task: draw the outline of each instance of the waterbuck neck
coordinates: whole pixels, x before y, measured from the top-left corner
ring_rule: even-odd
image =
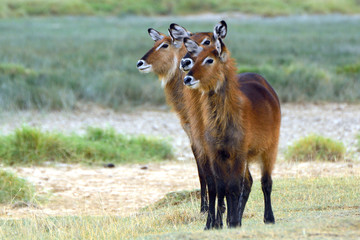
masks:
[[[185,108],[184,99],[183,89],[184,89],[183,79],[185,75],[182,71],[178,70],[176,70],[172,77],[167,81],[164,87],[164,90],[166,98],[167,103],[174,108],[174,109],[178,114],[182,114]]]
[[[217,134],[221,133],[225,134],[227,128],[238,124],[239,117],[241,117],[241,93],[239,90],[239,84],[237,80],[236,74],[236,70],[234,67],[230,67],[224,74],[224,79],[221,79],[223,84],[208,92],[203,96],[205,98],[207,109],[207,117],[209,122],[209,127],[213,129],[217,129]]]

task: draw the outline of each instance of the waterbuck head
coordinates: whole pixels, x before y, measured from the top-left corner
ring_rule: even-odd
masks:
[[[185,46],[191,45],[191,50],[197,53],[196,59],[192,68],[184,78],[184,84],[189,87],[194,89],[198,89],[204,92],[208,92],[212,90],[216,91],[223,86],[225,79],[224,74],[228,71],[229,67],[227,65],[230,54],[220,37],[216,40],[214,46],[203,48],[189,38],[184,38]]]
[[[158,75],[160,79],[164,79],[170,76],[174,75],[178,61],[178,52],[181,47],[172,37],[159,32],[152,28],[149,28],[148,31],[150,36],[155,42],[154,46],[138,61],[136,65],[139,71],[145,73],[153,72]]]
[[[150,36],[155,42],[154,46],[137,62],[137,67],[139,71],[145,73],[154,72],[162,81],[163,85],[167,83],[176,72],[178,69],[180,59],[185,55],[187,51],[183,44],[183,39],[187,37],[193,39],[197,43],[203,46],[211,45],[214,40],[213,33],[209,32],[202,32],[193,34],[180,25],[174,23],[170,25],[169,30],[169,37],[151,28],[147,29]]]
[[[206,47],[213,46],[217,38],[225,39],[227,32],[227,26],[226,22],[222,20],[217,24],[216,24],[212,33],[208,33],[208,36],[203,38],[199,40],[194,38],[190,38],[193,40],[199,45],[199,42],[202,47]],[[193,41],[189,41],[190,42],[184,42],[185,45],[188,51],[186,55],[181,59],[180,64],[180,69],[185,72],[188,72],[193,66],[199,51],[199,49],[194,45]]]

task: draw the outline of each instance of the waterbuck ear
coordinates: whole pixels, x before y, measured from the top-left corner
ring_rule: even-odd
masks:
[[[152,28],[150,28],[149,27],[148,32],[150,36],[155,42],[161,40],[165,37],[165,35],[159,32]]]
[[[224,62],[227,60],[227,52],[225,50],[225,46],[221,39],[222,38],[218,38],[215,42],[215,47],[218,53],[218,55],[221,61]]]
[[[227,25],[225,21],[223,20],[221,21],[216,25],[215,24],[214,31],[213,30],[214,37],[215,39],[219,38],[224,39],[226,37],[227,31]]]
[[[191,33],[191,32],[188,31],[183,27],[174,23],[172,23],[169,28],[168,30],[171,37],[176,48],[177,46],[177,48],[181,47],[182,43],[183,43],[183,39],[186,37],[190,37]]]
[[[203,49],[203,48],[199,46],[196,42],[187,37],[185,37],[183,41],[184,41],[184,44],[188,52],[189,52],[195,56],[196,58],[199,54]]]

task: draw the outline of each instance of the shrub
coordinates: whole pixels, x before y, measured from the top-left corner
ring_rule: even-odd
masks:
[[[15,131],[14,134],[0,137],[0,162],[6,165],[40,165],[46,162],[81,163],[94,164],[100,164],[105,162],[122,163],[148,162],[169,159],[173,156],[170,144],[161,139],[142,136],[129,136],[115,133],[114,129],[109,129],[89,128],[84,136],[75,135],[75,134],[68,136],[58,133],[41,132],[39,129],[24,127]]]
[[[360,72],[360,62],[357,62],[357,63],[341,66],[337,67],[337,73],[354,74],[359,74]]]
[[[34,200],[35,192],[35,188],[24,179],[17,177],[15,174],[7,172],[3,170],[0,170],[0,203],[10,203],[16,201],[29,202]]]
[[[310,135],[299,140],[289,147],[286,153],[286,158],[291,161],[314,161],[318,160],[335,162],[333,161],[339,161],[344,159],[345,149],[343,143],[327,138],[321,136],[315,135]]]

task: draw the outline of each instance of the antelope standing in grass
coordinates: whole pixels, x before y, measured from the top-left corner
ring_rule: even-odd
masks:
[[[230,53],[221,39],[217,39],[213,47],[202,48],[188,38],[184,38],[184,42],[190,52],[196,56],[195,60],[191,69],[184,79],[184,84],[195,91],[201,92],[202,98],[191,106],[201,113],[204,127],[200,130],[205,139],[205,150],[210,160],[210,164],[213,175],[215,175],[218,198],[226,197],[228,213],[228,225],[232,227],[241,226],[242,215],[251,190],[253,180],[249,171],[249,164],[259,160],[261,164],[261,181],[265,204],[264,223],[274,223],[275,221],[271,205],[272,180],[271,176],[277,154],[281,117],[279,100],[275,92],[265,79],[258,74],[248,73],[237,76],[234,60],[230,58]],[[210,228],[222,224],[221,214],[217,216],[216,225],[206,226]],[[215,207],[209,205],[209,209]]]
[[[137,68],[143,73],[153,72],[158,76],[162,83],[168,104],[172,106],[180,119],[180,123],[190,139],[191,147],[195,157],[198,169],[201,191],[201,212],[205,212],[208,208],[206,194],[206,187],[208,186],[209,195],[211,195],[210,200],[215,202],[216,192],[215,181],[211,173],[210,166],[206,155],[201,146],[200,141],[193,137],[190,130],[190,125],[188,111],[184,103],[186,103],[184,91],[189,91],[183,84],[183,77],[186,75],[178,68],[180,60],[187,51],[183,44],[184,37],[189,37],[198,43],[204,46],[212,44],[215,40],[213,33],[207,32],[192,34],[182,27],[176,24],[171,24],[169,30],[170,36],[167,36],[151,28],[148,30],[149,34],[155,42],[154,46],[138,61]],[[214,29],[222,29],[227,26],[222,26],[220,22]],[[226,37],[219,33],[219,37]]]

